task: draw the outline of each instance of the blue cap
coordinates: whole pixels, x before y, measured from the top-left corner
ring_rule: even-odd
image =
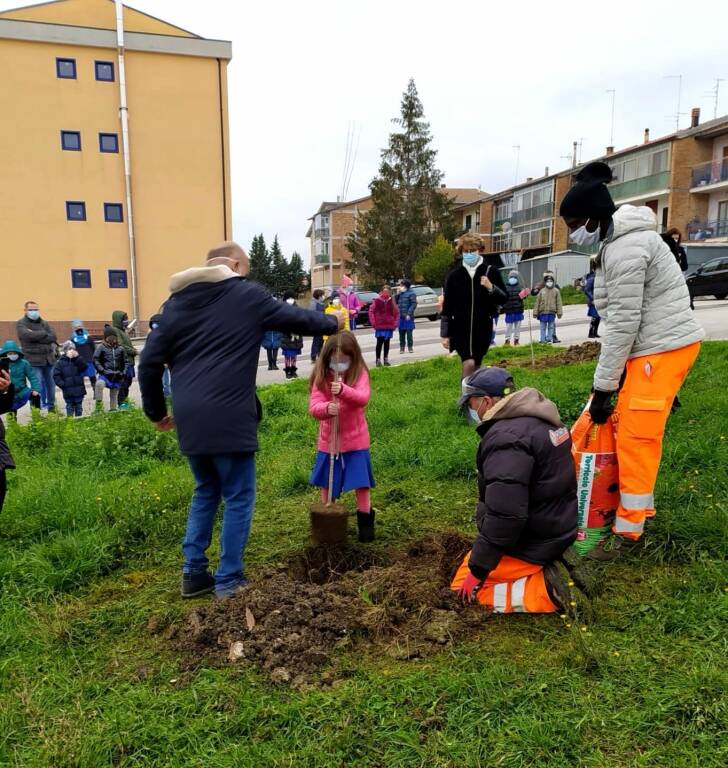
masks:
[[[470,398],[483,396],[502,397],[513,393],[516,390],[512,375],[505,369],[497,367],[486,367],[478,370],[462,382],[462,395],[459,401],[459,407],[464,407]]]

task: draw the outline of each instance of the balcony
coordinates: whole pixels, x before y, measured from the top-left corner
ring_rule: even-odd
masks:
[[[700,191],[700,188],[728,182],[728,157],[717,161],[712,161],[694,166],[692,172],[692,191]]]
[[[328,265],[330,262],[330,258],[329,254],[318,253],[315,257],[315,265]]]
[[[694,220],[689,223],[687,227],[688,240],[694,242],[698,242],[710,240],[718,238],[728,238],[728,219],[721,219],[712,221],[698,220]]]
[[[553,202],[549,202],[522,210],[513,212],[510,220],[511,224],[515,226],[526,222],[542,220],[553,216]]]
[[[609,191],[615,203],[634,198],[644,197],[648,196],[652,193],[662,191],[669,188],[669,170],[659,173],[619,183],[614,183],[609,186]]]
[[[314,235],[316,239],[328,239],[330,236],[330,230],[327,226],[326,228],[316,228],[314,231]]]

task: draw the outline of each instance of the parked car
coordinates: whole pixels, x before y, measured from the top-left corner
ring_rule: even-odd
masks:
[[[423,285],[413,285],[412,289],[415,293],[417,297],[417,306],[415,312],[415,318],[426,317],[433,322],[439,318],[438,303],[438,295],[431,287]]]
[[[700,296],[713,295],[717,299],[725,299],[728,295],[728,257],[721,257],[709,261],[698,267],[696,271],[687,276],[686,281],[692,298]]]
[[[356,294],[360,301],[361,305],[356,320],[357,326],[369,325],[369,319],[368,314],[371,303],[378,295],[376,292],[370,291],[357,290]]]

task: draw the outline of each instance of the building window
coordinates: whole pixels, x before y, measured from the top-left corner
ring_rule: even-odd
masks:
[[[63,79],[76,79],[76,60],[67,58],[56,58],[56,67],[57,77]]]
[[[99,146],[100,152],[107,153],[119,153],[118,135],[115,133],[99,133]]]
[[[72,288],[91,288],[91,271],[82,269],[71,269]]]
[[[123,208],[121,203],[104,203],[104,217],[106,222],[112,222],[116,223],[123,222]]]
[[[81,201],[66,201],[66,209],[67,219],[71,221],[86,221],[86,213],[85,202]]]
[[[114,66],[113,62],[103,61],[95,61],[95,74],[96,80],[100,81],[113,82],[114,80]]]
[[[465,216],[465,230],[470,231],[472,227],[472,214],[469,214]]]
[[[81,135],[79,131],[69,131],[61,130],[61,139],[62,149],[68,151],[81,151]]]
[[[119,288],[124,289],[128,288],[127,274],[126,270],[108,270],[109,288]]]

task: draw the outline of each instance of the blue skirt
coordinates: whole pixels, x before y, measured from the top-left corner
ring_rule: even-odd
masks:
[[[375,487],[369,449],[346,452],[335,458],[334,465],[333,498],[338,498],[345,492],[361,488],[371,488]],[[318,451],[309,482],[311,485],[327,489],[329,481],[329,452]]]
[[[414,330],[416,326],[415,325],[415,321],[413,318],[409,320],[400,317],[398,329],[401,330]]]
[[[589,305],[587,313],[587,316],[593,318],[598,318],[600,317],[596,308],[594,305]]]
[[[84,372],[83,376],[88,378],[97,377],[97,371],[92,363],[88,363],[86,370]]]
[[[375,338],[391,339],[393,336],[393,330],[389,329],[382,329],[378,330],[375,330]]]
[[[121,382],[114,382],[110,381],[107,377],[100,374],[98,378],[102,380],[105,384],[107,388],[112,389],[121,389]]]
[[[522,322],[524,318],[524,314],[521,310],[521,312],[506,313],[505,318],[505,322],[508,323]]]

